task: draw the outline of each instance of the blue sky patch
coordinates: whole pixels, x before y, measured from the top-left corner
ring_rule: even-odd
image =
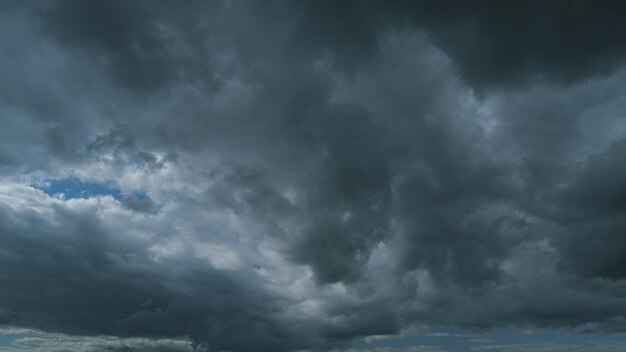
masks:
[[[123,195],[120,189],[112,186],[110,183],[104,183],[86,182],[74,177],[68,177],[70,178],[56,179],[44,179],[41,183],[31,185],[35,188],[38,189],[51,196],[62,194],[67,199],[75,199],[80,198],[85,199],[98,196],[105,196],[109,195],[118,200],[122,199]]]
[[[75,177],[59,179],[44,179],[31,184],[32,187],[38,189],[51,196],[57,196],[62,195],[66,199],[85,199],[100,196],[111,196],[122,203],[128,208],[137,211],[147,213],[153,213],[159,210],[147,193],[142,191],[128,192],[124,192],[119,188],[114,186],[114,183],[110,181],[103,183],[84,181]]]

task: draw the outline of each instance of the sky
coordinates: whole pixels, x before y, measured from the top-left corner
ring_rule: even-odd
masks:
[[[332,0],[274,1],[0,0],[0,351],[15,352],[306,352],[626,352],[626,20],[624,1],[408,1]]]

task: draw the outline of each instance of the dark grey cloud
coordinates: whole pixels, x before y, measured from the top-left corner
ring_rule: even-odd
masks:
[[[0,132],[0,267],[0,323],[82,336],[108,335],[126,338],[190,338],[198,350],[260,351],[328,350],[365,337],[400,334],[415,328],[568,327],[590,326],[593,331],[623,331],[625,286],[624,247],[625,103],[620,93],[625,83],[622,8],[617,2],[416,3],[332,2],[216,2],[62,1],[46,3],[3,2],[0,45],[7,55],[0,60],[0,118],[4,127]],[[69,178],[96,184],[114,183],[123,196],[76,199],[50,196],[28,186],[44,180]]]
[[[499,86],[517,84],[536,79],[547,79],[562,83],[569,83],[595,76],[609,74],[617,67],[621,67],[626,51],[626,47],[617,39],[623,35],[626,28],[620,18],[626,10],[623,3],[618,1],[587,2],[583,1],[559,1],[547,3],[538,1],[503,3],[495,3],[491,1],[482,1],[475,3],[457,2],[453,4],[433,3],[417,4],[413,11],[418,21],[427,23],[435,38],[457,63],[463,75],[470,82],[480,87]]]
[[[624,140],[611,143],[607,151],[601,154],[591,155],[577,167],[571,182],[561,195],[564,219],[563,223],[569,228],[568,234],[558,240],[563,247],[564,261],[582,274],[594,277],[601,277],[615,280],[624,278],[626,274],[624,270],[624,249],[623,236],[619,235],[624,232],[626,217],[625,170],[623,168],[626,151]]]
[[[472,85],[481,90],[486,88],[508,86],[517,86],[537,80],[547,79],[566,84],[598,75],[608,75],[616,68],[621,66],[626,52],[626,46],[619,40],[625,33],[626,27],[621,19],[626,10],[622,1],[558,1],[547,3],[539,1],[518,1],[502,3],[487,0],[474,2],[454,1],[439,2],[435,1],[403,1],[385,4],[374,1],[348,1],[315,3],[308,11],[308,21],[303,21],[304,31],[314,33],[312,37],[332,31],[329,39],[323,41],[324,45],[334,45],[345,55],[366,57],[374,42],[372,38],[381,28],[397,26],[414,26],[428,32],[436,43],[454,60],[462,76]]]
[[[68,0],[42,6],[39,13],[43,19],[43,29],[51,32],[52,36],[62,46],[68,50],[75,50],[85,55],[84,59],[105,72],[112,75],[119,83],[124,85],[129,89],[129,93],[149,91],[160,88],[188,74],[186,67],[196,67],[190,64],[203,47],[201,39],[194,41],[192,46],[187,46],[186,49],[192,48],[193,52],[183,53],[168,44],[168,34],[162,31],[169,19],[160,16],[174,9],[184,15],[192,14],[192,4],[177,6],[163,2],[144,3],[137,1],[118,1],[85,3],[80,1]],[[191,26],[182,26],[181,32],[173,34],[179,36],[177,40],[185,41],[202,38],[193,38],[194,27],[198,23],[192,23]]]

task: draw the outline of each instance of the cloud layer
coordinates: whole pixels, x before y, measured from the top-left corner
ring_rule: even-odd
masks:
[[[356,339],[443,327],[571,327],[600,333],[625,331],[626,259],[626,102],[621,93],[626,82],[623,7],[620,2],[581,3],[575,2],[494,4],[382,3],[354,2],[229,2],[54,1],[49,3],[4,1],[0,7],[0,113],[0,323],[73,335],[183,341],[170,350],[265,351],[328,350],[345,346]],[[68,192],[44,192],[50,182],[98,189],[73,198]]]

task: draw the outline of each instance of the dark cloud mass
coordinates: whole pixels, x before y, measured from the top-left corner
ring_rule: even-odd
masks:
[[[104,349],[114,351],[289,351],[346,349],[355,341],[441,328],[563,328],[596,333],[625,332],[626,298],[626,65],[626,8],[622,1],[477,1],[394,1],[260,1],[59,1],[0,1],[0,288],[0,325],[95,339],[80,351]],[[100,187],[97,193],[81,190],[46,192],[52,185],[70,183],[77,187]],[[112,344],[101,336],[130,339],[136,345]],[[440,351],[415,347],[407,351]]]

